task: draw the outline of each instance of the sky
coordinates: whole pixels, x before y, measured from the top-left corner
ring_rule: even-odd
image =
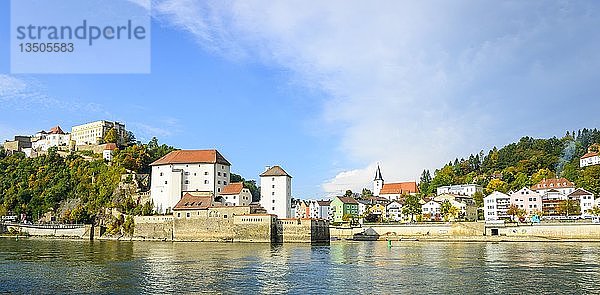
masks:
[[[9,64],[9,1],[0,1],[0,141],[18,134],[28,134],[57,125],[68,131],[71,126],[98,120],[122,121],[143,143],[156,136],[160,142],[184,149],[218,149],[232,164],[232,171],[253,180],[269,165],[281,165],[293,178],[293,197],[305,199],[332,196],[349,189],[371,188],[376,165],[380,164],[385,182],[417,181],[423,169],[435,169],[454,159],[505,145],[525,136],[540,138],[564,135],[567,130],[598,127],[600,81],[600,1],[580,1],[244,1],[152,0],[151,74],[77,74],[11,75]]]

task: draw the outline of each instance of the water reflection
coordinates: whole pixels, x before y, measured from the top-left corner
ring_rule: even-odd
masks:
[[[133,293],[270,293],[313,294],[375,293],[426,293],[489,294],[566,293],[573,294],[598,293],[596,283],[599,279],[600,243],[451,243],[397,242],[390,249],[385,242],[336,242],[329,246],[314,246],[302,244],[271,245],[265,244],[177,243],[44,240],[22,240],[0,239],[0,292],[31,293]]]

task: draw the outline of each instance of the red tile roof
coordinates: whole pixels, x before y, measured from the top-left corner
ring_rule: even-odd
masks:
[[[570,188],[574,187],[574,184],[565,178],[553,178],[549,179],[545,179],[541,181],[537,184],[531,187],[532,190],[546,189],[565,188]]]
[[[173,151],[152,163],[151,164],[152,166],[156,165],[175,164],[204,163],[209,163],[213,164],[217,163],[227,165],[231,165],[218,151],[213,149],[214,150],[181,150]]]
[[[400,194],[407,193],[405,194],[417,193],[418,191],[418,187],[416,182],[401,182],[399,183],[390,183],[384,184],[380,192],[380,195],[385,194]]]
[[[587,153],[580,158],[581,159],[583,159],[591,157],[598,156],[598,153],[596,152],[589,152]]]
[[[174,206],[173,210],[182,210],[207,209],[213,205],[213,195],[193,195],[189,193],[185,193],[178,203]]]
[[[287,176],[291,177],[284,169],[279,166],[273,166],[261,174],[260,175],[261,177],[266,176]]]
[[[117,145],[114,143],[108,143],[104,145],[104,150],[113,150],[117,149]]]
[[[63,130],[59,127],[61,126],[54,126],[56,127],[52,127],[48,133],[51,134],[65,134]]]
[[[244,187],[242,182],[234,182],[236,183],[231,183],[225,186],[222,190],[220,194],[223,195],[234,195],[239,194],[243,191],[242,190]]]

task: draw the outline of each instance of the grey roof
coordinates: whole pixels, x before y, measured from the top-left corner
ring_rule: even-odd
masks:
[[[373,180],[383,180],[379,165],[378,164],[375,176],[375,179]]]

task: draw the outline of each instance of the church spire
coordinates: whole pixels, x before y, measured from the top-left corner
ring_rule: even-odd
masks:
[[[380,168],[378,163],[377,168],[374,180],[383,180],[380,169]]]

